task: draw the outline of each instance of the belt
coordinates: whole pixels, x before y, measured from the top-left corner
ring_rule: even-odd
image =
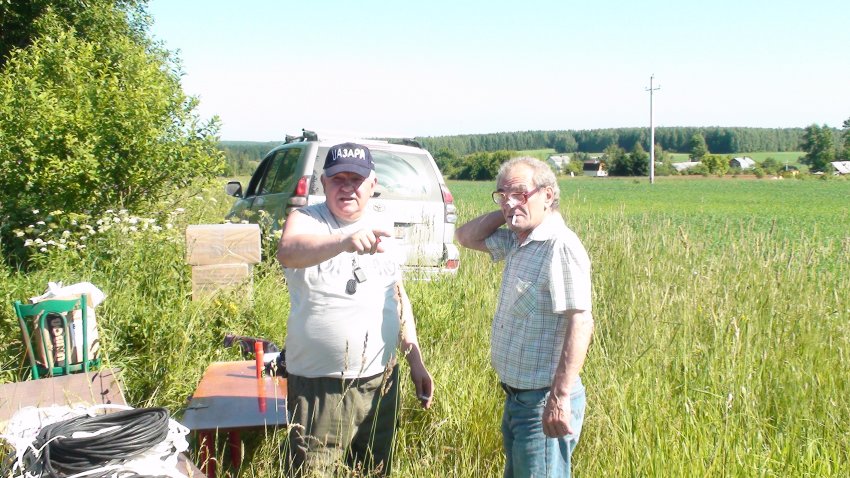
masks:
[[[515,388],[508,385],[503,382],[499,382],[504,391],[509,394],[518,394],[524,392],[537,391],[544,390],[548,390],[548,387],[541,388],[535,389],[525,389]]]

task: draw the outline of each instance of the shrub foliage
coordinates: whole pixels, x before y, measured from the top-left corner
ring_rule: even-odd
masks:
[[[221,170],[224,159],[216,147],[218,120],[201,121],[195,111],[197,99],[185,95],[181,89],[179,68],[176,61],[169,53],[144,40],[116,29],[104,29],[101,35],[79,35],[74,26],[49,11],[39,21],[41,33],[29,46],[12,50],[0,74],[0,192],[0,217],[4,239],[8,239],[13,229],[30,224],[38,215],[32,212],[58,210],[99,213],[107,209],[121,207],[139,211],[203,178],[211,177]],[[101,5],[87,13],[87,22],[98,21],[108,24],[128,17],[115,7]]]

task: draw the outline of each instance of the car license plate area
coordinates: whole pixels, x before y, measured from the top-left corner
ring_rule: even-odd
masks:
[[[394,232],[393,237],[398,243],[403,244],[408,244],[410,240],[413,227],[413,224],[409,223],[394,223]]]

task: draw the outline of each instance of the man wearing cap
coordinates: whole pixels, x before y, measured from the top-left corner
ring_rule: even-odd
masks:
[[[585,406],[585,390],[579,375],[587,353],[592,334],[590,259],[576,234],[566,226],[559,210],[559,189],[556,177],[548,165],[534,158],[525,157],[510,160],[500,167],[492,197],[499,209],[475,218],[457,229],[455,238],[465,247],[489,253],[494,261],[505,260],[501,287],[491,332],[491,362],[501,382],[505,397],[501,428],[506,459],[505,478],[521,478],[570,477],[571,453],[579,440]]]
[[[433,391],[432,379],[424,364],[419,347],[409,299],[403,287],[398,259],[392,252],[391,235],[392,225],[383,224],[377,212],[367,207],[378,181],[369,149],[359,144],[345,143],[331,147],[327,154],[321,179],[326,198],[325,202],[294,210],[286,220],[277,255],[285,273],[291,304],[287,325],[286,352],[288,379],[288,410],[290,417],[289,455],[293,475],[329,476],[343,466],[369,473],[389,475],[398,405],[398,381],[397,348],[407,360],[417,396],[424,408],[430,407]]]

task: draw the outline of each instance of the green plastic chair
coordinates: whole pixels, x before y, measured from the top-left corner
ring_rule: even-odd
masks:
[[[86,301],[86,295],[82,294],[78,299],[52,299],[33,304],[24,304],[19,301],[14,301],[15,310],[23,336],[27,354],[31,367],[32,379],[39,379],[40,375],[49,376],[65,375],[76,372],[87,371],[100,365],[100,358],[89,359],[88,323]],[[33,341],[33,333],[42,333],[41,348],[37,351],[45,358],[49,356],[44,337],[48,315],[54,313],[61,318],[65,348],[64,361],[63,365],[40,363],[36,354],[36,345]],[[78,363],[70,363],[73,350],[68,317],[72,317],[72,312],[77,309],[81,309],[82,339],[82,361]]]

